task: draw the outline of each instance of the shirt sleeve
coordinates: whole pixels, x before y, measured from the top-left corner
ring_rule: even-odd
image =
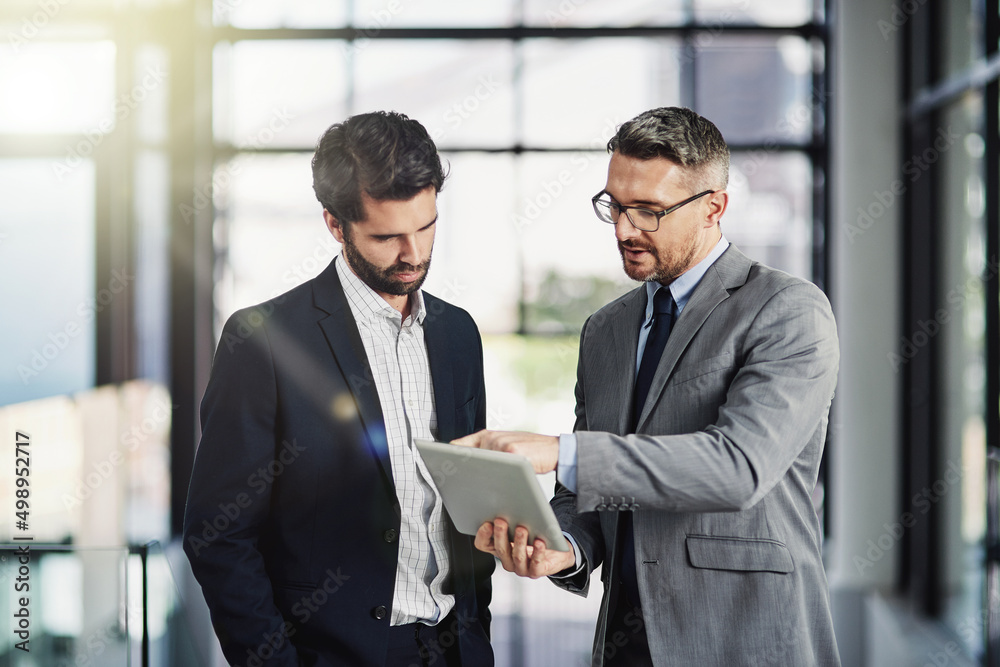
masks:
[[[577,439],[575,434],[561,434],[559,437],[559,449],[557,469],[557,477],[559,482],[569,490],[576,493],[577,487]]]
[[[575,564],[574,568],[554,575],[550,575],[550,579],[568,579],[573,577],[580,573],[583,569],[583,565],[581,551],[575,539],[568,533],[563,530],[563,534],[570,543],[573,549],[575,558]]]

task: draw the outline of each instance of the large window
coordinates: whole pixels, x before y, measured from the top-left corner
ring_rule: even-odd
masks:
[[[438,202],[440,217],[434,265],[425,289],[469,310],[485,335],[490,426],[556,433],[572,429],[577,337],[585,317],[634,285],[624,276],[611,229],[594,218],[589,199],[606,183],[606,142],[618,125],[646,108],[689,105],[717,123],[733,149],[729,209],[722,223],[725,235],[751,257],[824,285],[827,163],[826,10],[823,0],[505,0],[493,2],[366,0],[99,0],[83,3],[4,0],[0,15],[5,50],[0,55],[0,268],[11,313],[32,312],[27,325],[6,328],[0,342],[27,355],[8,359],[0,377],[0,403],[142,377],[169,383],[172,405],[170,484],[173,535],[178,533],[199,428],[197,412],[221,322],[236,309],[268,298],[318,274],[340,249],[325,229],[311,188],[310,155],[319,135],[331,124],[357,112],[394,108],[422,122],[432,132],[451,172]],[[495,581],[496,646],[500,665],[577,664],[588,656],[599,596],[585,600],[499,572]],[[16,373],[19,364],[30,368],[37,348],[43,369],[25,385]],[[95,298],[94,316],[62,338]]]
[[[6,285],[4,310],[6,326],[0,332],[3,363],[0,369],[0,405],[86,389],[95,383],[94,354],[98,308],[103,311],[118,294],[106,290],[105,304],[95,300],[96,170],[94,151],[114,125],[115,45],[109,40],[80,41],[14,40],[24,28],[19,26],[7,34],[0,62],[0,174],[0,284]]]
[[[490,427],[558,433],[572,430],[577,336],[585,317],[634,285],[623,274],[611,229],[595,219],[589,199],[604,186],[608,160],[605,145],[619,124],[647,108],[688,105],[716,122],[732,147],[731,207],[723,221],[724,234],[751,257],[823,284],[826,152],[825,32],[823,7],[812,3],[682,2],[561,2],[439,3],[419,8],[392,2],[357,2],[342,11],[307,12],[304,3],[230,5],[217,1],[212,42],[214,163],[215,333],[233,310],[268,298],[318,274],[340,249],[326,230],[311,189],[310,156],[324,128],[352,114],[379,109],[401,111],[425,124],[447,160],[451,172],[441,195],[434,264],[425,289],[468,309],[484,332]],[[495,578],[495,641],[500,665],[576,664],[588,657],[599,596],[584,600],[500,571]]]
[[[215,166],[216,248],[223,263],[215,301],[218,319],[321,271],[328,241],[309,187],[308,157],[323,129],[348,115],[374,109],[397,109],[423,122],[436,139],[452,170],[443,194],[436,263],[427,287],[468,308],[488,333],[575,333],[582,320],[538,315],[539,306],[552,310],[558,303],[535,303],[555,290],[573,301],[593,296],[586,304],[564,303],[568,309],[602,306],[610,288],[628,289],[609,231],[594,219],[588,199],[603,186],[607,162],[605,144],[619,124],[644,109],[668,105],[690,105],[717,122],[733,148],[732,204],[723,224],[726,235],[755,258],[822,283],[824,138],[823,41],[802,36],[803,30],[728,33],[721,23],[700,31],[694,28],[619,29],[616,36],[575,31],[565,37],[514,38],[459,38],[463,31],[433,30],[395,30],[392,39],[293,39],[294,31],[274,29],[276,40],[257,30],[244,39],[231,27],[214,49],[213,125],[218,157]],[[273,258],[261,267],[260,255],[269,247]],[[484,272],[483,255],[488,251],[494,267]]]
[[[900,586],[922,612],[942,621],[968,656],[1000,666],[1000,577],[997,528],[998,394],[998,335],[998,276],[1000,269],[998,178],[998,121],[1000,113],[996,59],[1000,23],[997,2],[973,2],[955,2],[927,7],[906,24],[904,53],[907,111],[901,179],[905,179],[906,219],[902,244],[906,251],[904,317],[898,368],[905,391],[903,428],[904,474],[902,504],[918,519],[904,540]]]

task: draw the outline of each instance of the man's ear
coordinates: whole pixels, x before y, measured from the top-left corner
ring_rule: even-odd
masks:
[[[344,230],[339,220],[333,216],[330,212],[325,209],[324,208],[323,213],[324,220],[328,229],[337,241],[342,244],[344,243]]]
[[[728,191],[724,189],[707,196],[708,198],[709,213],[706,219],[706,227],[713,227],[719,224],[720,220],[728,206]]]

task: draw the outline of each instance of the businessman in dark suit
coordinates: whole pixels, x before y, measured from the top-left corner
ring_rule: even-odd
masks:
[[[355,116],[330,128],[321,139],[313,160],[314,188],[327,226],[344,250],[321,275],[269,301],[233,314],[225,326],[201,409],[203,433],[192,476],[185,518],[184,548],[205,595],[222,648],[231,665],[289,667],[463,665],[493,665],[489,639],[492,557],[475,550],[471,538],[457,533],[411,440],[419,436],[448,440],[484,428],[486,411],[480,334],[469,314],[420,290],[429,266],[437,219],[436,198],[445,178],[436,148],[422,125],[400,114],[379,112]]]
[[[724,238],[719,224],[728,203],[729,150],[716,126],[687,108],[651,109],[622,125],[607,146],[611,154],[606,187],[593,199],[596,217],[613,225],[626,274],[644,285],[600,309],[584,325],[580,344],[574,433],[556,437],[518,433],[484,432],[462,439],[463,444],[526,454],[540,473],[556,469],[559,483],[552,505],[573,548],[569,554],[526,543],[526,529],[517,527],[513,544],[501,519],[483,525],[475,544],[500,558],[505,568],[530,577],[547,576],[564,589],[586,596],[592,571],[602,564],[603,600],[593,649],[594,666],[839,665],[820,546],[820,530],[812,503],[839,363],[837,333],[829,302],[816,285],[749,260]]]

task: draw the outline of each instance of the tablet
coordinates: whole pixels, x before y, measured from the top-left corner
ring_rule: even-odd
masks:
[[[544,540],[548,548],[558,551],[568,551],[568,545],[557,520],[535,477],[535,473],[527,458],[520,455],[436,442],[428,440],[414,439],[415,444],[441,494],[443,502],[457,530],[463,534],[475,535],[481,525],[498,517],[505,519],[510,526],[509,537],[513,542],[515,526],[524,525],[529,531],[528,542],[529,546],[537,536]]]

